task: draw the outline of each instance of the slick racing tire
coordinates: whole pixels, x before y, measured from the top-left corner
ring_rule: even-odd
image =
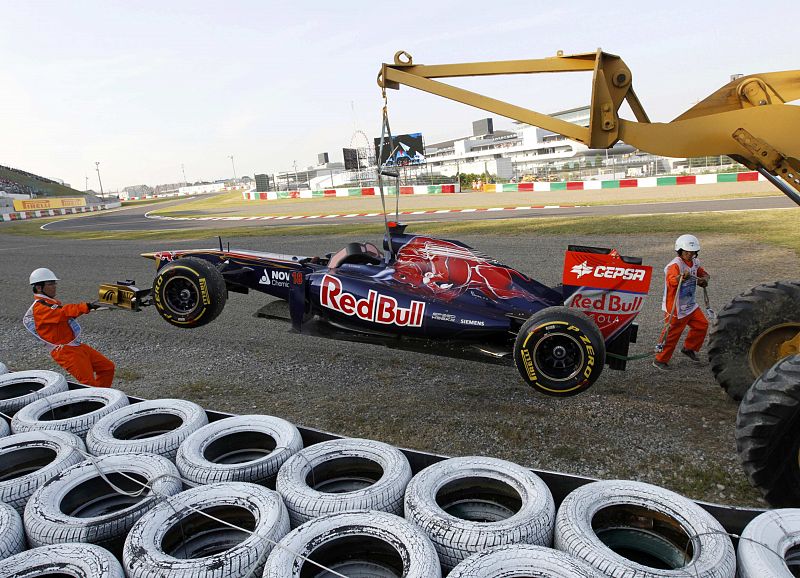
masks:
[[[690,576],[698,578],[734,578],[736,561],[732,543],[721,524],[697,504],[669,490],[641,482],[612,480],[589,483],[575,490],[564,499],[556,516],[554,547],[580,558],[610,576],[624,576],[628,578],[662,578],[672,576]]]
[[[52,371],[42,370],[19,371],[0,375],[0,412],[12,417],[18,410],[32,402],[50,395],[67,391],[68,387],[66,378],[62,375]]]
[[[180,445],[176,458],[176,465],[184,478],[198,484],[204,484],[228,481],[238,481],[256,483],[274,487],[275,479],[280,468],[287,459],[302,449],[303,443],[299,430],[290,422],[276,417],[261,415],[242,415],[216,421],[204,426],[193,433]]]
[[[490,548],[472,555],[459,564],[448,574],[448,578],[529,578],[533,576],[540,578],[603,578],[607,576],[578,558],[566,553],[540,546],[524,544],[512,544]]]
[[[739,406],[736,425],[736,441],[739,458],[751,483],[762,492],[766,501],[773,507],[794,507],[800,502],[800,355],[794,355],[781,360],[755,380]]]
[[[723,308],[712,328],[709,341],[709,358],[714,377],[730,397],[737,401],[741,400],[755,379],[785,355],[787,341],[800,333],[800,280],[776,282],[757,286],[738,296]]]
[[[101,547],[89,544],[71,543],[54,545],[41,547],[25,551],[0,562],[0,575],[4,578],[23,578],[46,577],[69,578],[126,578],[122,567],[113,554]]]
[[[123,563],[129,578],[227,578],[234,576],[260,576],[268,553],[289,531],[288,516],[280,496],[274,491],[254,484],[238,482],[199,486],[171,497],[157,505],[143,516],[132,528],[126,540],[123,552]],[[245,529],[235,529],[226,524]]]
[[[282,539],[269,556],[264,569],[263,578],[290,578],[334,576],[320,566],[346,576],[380,578],[441,578],[441,569],[433,545],[423,532],[407,521],[392,514],[376,511],[361,511],[325,515],[307,522],[292,531]]]
[[[767,576],[777,578],[791,578],[797,575],[798,566],[796,553],[800,542],[800,509],[778,509],[764,512],[752,520],[745,528],[740,537],[737,550],[738,568],[738,578],[759,578]]]
[[[104,456],[84,461],[63,471],[43,484],[31,497],[26,506],[24,514],[25,531],[31,547],[68,542],[92,543],[104,547],[116,555],[121,554],[123,544],[129,530],[140,517],[162,499],[180,493],[182,484],[176,467],[167,459],[157,455],[140,453]]]
[[[90,428],[104,416],[122,407],[127,406],[129,402],[127,396],[121,391],[109,388],[87,388],[57,393],[30,403],[16,413],[10,426],[14,433],[42,430],[57,431],[67,431],[75,434],[83,439]]]
[[[605,359],[605,342],[595,323],[583,313],[564,307],[550,307],[536,313],[523,324],[516,338],[514,346],[514,362],[524,381],[539,392],[552,396],[571,396],[585,391],[597,380],[602,371]]]
[[[25,549],[25,536],[21,516],[14,508],[4,503],[0,502],[0,561],[21,552]]]
[[[191,434],[208,423],[206,411],[196,403],[178,399],[157,399],[135,403],[121,408],[103,417],[87,432],[86,443],[88,451],[95,455],[101,455],[127,453],[152,453],[174,460],[180,444]]]
[[[153,284],[153,301],[161,317],[174,326],[185,328],[199,327],[212,321],[222,312],[227,299],[227,291],[224,279],[219,270],[207,261],[197,258],[182,258],[167,264],[158,271]]]
[[[486,457],[459,457],[441,461],[422,470],[409,483],[405,496],[405,517],[427,534],[434,544],[443,567],[449,570],[472,554],[489,547],[514,543],[525,543],[549,547],[552,543],[555,510],[553,497],[545,482],[530,470],[508,461]]]
[[[77,436],[68,432],[48,431],[34,431],[12,435],[0,439],[0,501],[10,505],[21,514],[31,495],[44,483],[62,471],[84,460],[85,446],[82,440]]]
[[[284,499],[293,528],[311,519],[325,514],[359,510],[379,510],[403,516],[403,496],[412,473],[408,460],[401,451],[385,443],[362,439],[346,438],[322,442],[305,448],[287,460],[280,469],[276,481],[276,489]]]

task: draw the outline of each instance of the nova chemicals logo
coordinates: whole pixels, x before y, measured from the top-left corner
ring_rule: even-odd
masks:
[[[576,265],[572,267],[571,272],[575,274],[579,278],[583,276],[592,272],[594,268],[587,265],[587,261],[584,260],[583,263]]]

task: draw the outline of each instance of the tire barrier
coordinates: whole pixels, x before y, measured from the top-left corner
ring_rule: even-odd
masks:
[[[4,503],[0,502],[0,561],[21,552],[25,549],[25,538],[22,519],[19,513],[12,507]]]
[[[122,547],[130,529],[139,518],[164,498],[178,493],[183,489],[177,469],[167,458],[152,454],[139,453],[110,455],[84,461],[63,471],[43,484],[30,498],[24,512],[25,532],[31,547],[68,542],[92,543],[104,547],[116,555],[121,554]],[[146,484],[149,489],[143,492],[142,484]]]
[[[286,460],[304,447],[299,430],[290,422],[276,417],[261,415],[242,415],[216,421],[202,427],[193,433],[181,443],[176,456],[176,464],[183,477],[197,484],[238,481],[262,484],[274,488],[277,473]]]
[[[505,460],[483,457],[463,457],[448,459],[428,467],[416,475],[408,485],[405,496],[405,517],[425,532],[434,543],[443,567],[449,570],[472,554],[490,547],[506,544],[523,543],[551,547],[555,517],[554,501],[550,491],[542,479],[528,469]]]
[[[123,563],[129,578],[228,578],[232,576],[260,576],[264,563],[274,544],[289,532],[289,518],[280,496],[276,492],[254,484],[239,482],[229,482],[202,486],[188,490],[166,499],[142,516],[129,532],[123,551]],[[215,519],[204,516],[200,512],[212,515]]]
[[[751,483],[761,491],[768,503],[775,507],[786,507],[797,505],[800,498],[800,464],[798,460],[798,428],[800,424],[800,355],[793,355],[779,361],[755,380],[739,406],[736,427],[736,441],[739,458]]]
[[[193,402],[176,399],[159,399],[144,401],[126,406],[106,415],[91,427],[86,437],[87,450],[95,455],[130,453],[152,453],[174,460],[179,446],[189,435],[209,422],[204,409]]]
[[[18,410],[34,401],[57,393],[66,392],[68,388],[66,378],[62,375],[55,372],[43,370],[26,371],[3,373],[0,377],[0,413],[10,417],[14,415]]]
[[[800,544],[800,509],[779,509],[765,512],[754,519],[747,525],[740,538],[737,550],[738,574],[739,578],[758,578],[767,576],[777,578],[791,578],[796,575],[797,564],[796,559],[797,548]],[[787,562],[791,556],[794,572],[790,569]]]
[[[122,567],[113,554],[101,547],[89,544],[65,543],[37,548],[25,551],[0,562],[0,575],[4,578],[28,578],[39,577],[78,578],[126,578]]]
[[[282,539],[269,556],[264,569],[263,578],[299,578],[307,576],[334,576],[329,570],[336,571],[336,575],[384,578],[398,577],[409,578],[441,578],[441,571],[435,548],[423,532],[407,521],[392,514],[376,511],[361,511],[330,514],[308,521],[295,529]],[[314,563],[327,569],[322,572]]]
[[[4,437],[8,435],[10,432],[10,427],[7,421],[1,415],[0,417],[0,437]]]
[[[706,511],[686,498],[663,488],[640,482],[611,480],[589,483],[575,490],[563,500],[556,518],[554,544],[555,548],[579,557],[608,575],[635,578],[656,578],[681,575],[703,578],[734,578],[736,561],[732,543],[722,526]]]
[[[41,485],[62,471],[82,461],[85,448],[83,441],[77,436],[69,432],[51,431],[33,431],[0,438],[0,501],[12,506],[21,515],[29,498]]]
[[[91,427],[104,416],[115,410],[128,405],[128,397],[119,390],[107,388],[92,388],[56,393],[45,398],[39,399],[25,406],[15,414],[10,427],[14,433],[30,431],[67,431],[75,434],[83,439]]]
[[[360,510],[378,510],[402,516],[404,492],[413,475],[407,458],[401,451],[385,443],[362,439],[347,438],[318,443],[302,450],[287,460],[281,468],[276,479],[276,489],[284,499],[293,529],[311,519],[326,514]]]
[[[523,544],[512,544],[490,548],[472,555],[460,563],[448,574],[448,578],[529,578],[533,576],[541,578],[604,578],[606,575],[578,558],[563,552],[540,546]]]
[[[43,576],[122,578],[123,572],[110,551],[95,544],[61,542],[68,540],[97,541],[119,552],[131,578],[227,577],[236,575],[293,576],[364,575],[380,577],[440,576],[442,568],[455,578],[491,576],[593,577],[601,574],[648,578],[684,575],[700,578],[731,578],[737,565],[732,545],[722,526],[700,506],[666,489],[631,481],[592,482],[569,494],[555,517],[555,550],[525,541],[548,543],[553,530],[552,498],[541,480],[525,467],[492,458],[457,458],[434,463],[413,478],[404,452],[380,442],[347,438],[315,443],[304,450],[296,426],[271,416],[235,416],[206,424],[185,436],[174,459],[185,466],[186,479],[165,456],[111,454],[91,456],[79,435],[111,413],[115,403],[124,408],[128,398],[120,391],[89,388],[56,393],[18,409],[11,427],[46,427],[0,437],[0,576],[16,578]],[[800,544],[800,510],[777,510],[756,518],[739,540],[740,577],[790,576]],[[154,410],[130,428],[129,437],[156,438],[185,420],[173,413],[169,420]],[[519,517],[532,498],[545,504],[545,514],[507,530],[498,544],[491,540],[491,530]],[[428,537],[418,519],[420,510],[411,496],[425,492],[434,517],[443,517]],[[244,476],[268,485],[277,468],[276,485],[286,498],[263,486],[241,481],[217,482],[222,476]],[[796,359],[790,356],[777,365],[782,382],[794,380]],[[27,505],[30,514],[21,518],[33,549],[14,554],[19,548],[19,520]],[[530,487],[519,488],[515,476],[534,477]],[[479,531],[471,537],[460,530],[469,523]],[[781,391],[800,404],[800,393]],[[199,486],[180,493],[181,483]],[[794,412],[794,401],[778,404]],[[148,402],[138,402],[138,410],[148,409]],[[174,399],[180,407],[196,405]],[[60,544],[34,547],[49,540]],[[290,532],[290,515],[298,525]]]
[[[4,374],[8,372],[8,368],[7,367],[4,363],[0,362],[0,375]]]

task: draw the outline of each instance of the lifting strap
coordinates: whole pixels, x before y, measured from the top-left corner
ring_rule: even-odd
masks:
[[[394,252],[388,220],[386,208],[383,180],[383,175],[394,177],[395,181],[396,204],[395,221],[399,221],[399,196],[400,192],[399,179],[399,170],[393,171],[388,171],[385,166],[381,164],[384,149],[388,138],[388,145],[391,149],[387,157],[386,164],[393,156],[397,147],[392,148],[393,142],[388,115],[388,103],[385,91],[383,92],[384,104],[382,111],[382,119],[381,134],[377,164],[378,185],[381,199],[386,233],[391,256],[394,257]]]

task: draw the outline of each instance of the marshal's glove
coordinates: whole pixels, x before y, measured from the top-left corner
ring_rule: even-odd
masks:
[[[699,277],[697,283],[699,287],[704,288],[708,286],[708,278],[702,277],[700,279]]]

